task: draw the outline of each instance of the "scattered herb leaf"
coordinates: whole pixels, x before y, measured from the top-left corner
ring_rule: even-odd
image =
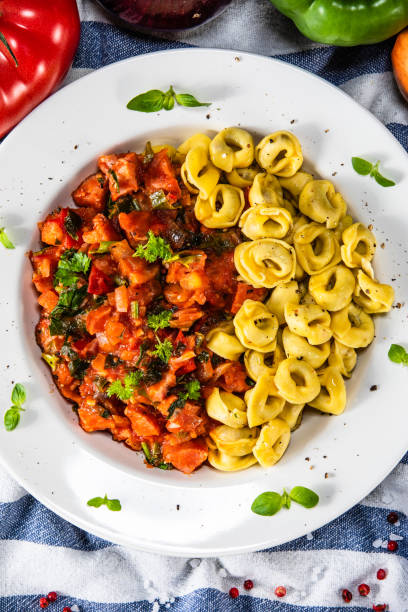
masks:
[[[19,409],[15,407],[11,407],[11,408],[7,410],[4,416],[4,422],[5,428],[7,431],[11,431],[15,429],[19,423],[20,419],[20,413]]]
[[[16,383],[13,389],[11,396],[11,402],[17,406],[20,407],[26,400],[26,392],[24,386],[20,383]]]
[[[251,509],[254,513],[264,516],[271,516],[275,514],[283,507],[290,509],[292,500],[306,508],[313,508],[319,503],[319,497],[313,490],[300,486],[296,486],[288,493],[285,489],[282,495],[276,492],[264,492],[257,497],[252,504]]]
[[[151,263],[155,262],[158,258],[165,262],[169,260],[173,254],[170,245],[163,238],[155,236],[153,232],[149,229],[148,234],[148,242],[144,245],[139,245],[132,257],[140,257]]]
[[[10,249],[14,249],[15,247],[14,245],[7,235],[4,227],[0,228],[0,241],[5,248]]]
[[[157,314],[149,314],[147,317],[147,325],[151,328],[156,332],[161,329],[168,327],[173,314],[171,310],[164,310]]]
[[[64,225],[65,229],[69,235],[74,241],[78,240],[78,231],[82,224],[82,220],[80,216],[76,212],[69,210],[64,220]]]
[[[121,511],[121,502],[117,499],[108,499],[106,493],[103,498],[101,497],[96,497],[88,500],[87,505],[93,507],[98,508],[103,505],[107,506],[109,510],[114,511]]]
[[[13,388],[11,396],[11,401],[13,405],[5,412],[4,419],[4,426],[7,431],[11,431],[15,429],[19,423],[20,419],[20,412],[26,410],[21,406],[26,400],[26,392],[24,386],[20,383],[16,383]]]
[[[130,100],[127,105],[127,108],[131,110],[148,113],[153,112],[157,112],[163,109],[170,110],[174,107],[175,100],[179,106],[189,107],[210,106],[211,103],[206,103],[200,102],[191,94],[186,93],[176,94],[172,86],[165,92],[157,89],[150,90],[135,97]]]
[[[313,508],[318,504],[319,500],[319,496],[315,492],[308,488],[300,486],[296,486],[290,491],[289,495],[292,500],[306,508]]]
[[[388,352],[388,356],[391,361],[398,364],[402,363],[404,365],[408,365],[408,354],[406,350],[400,345],[392,344]]]
[[[256,497],[256,498],[252,504],[251,509],[256,514],[263,516],[271,516],[277,513],[281,509],[282,505],[282,497],[279,493],[275,492],[265,492]]]
[[[154,352],[153,350],[151,354],[157,356],[163,363],[167,364],[169,360],[173,350],[173,345],[169,339],[164,340],[163,342],[158,339]]]
[[[374,164],[362,158],[356,157],[352,157],[352,164],[353,168],[358,174],[363,175],[368,175],[374,178],[377,183],[384,187],[390,187],[395,185],[395,182],[383,176],[379,171],[379,166],[380,162],[378,161]]]
[[[50,335],[61,335],[64,331],[64,326],[61,319],[78,314],[85,297],[87,294],[87,286],[85,285],[79,288],[70,288],[60,293],[58,303],[52,311],[51,310],[49,331]]]

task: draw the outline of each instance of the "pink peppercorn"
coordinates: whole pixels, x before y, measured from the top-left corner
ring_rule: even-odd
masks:
[[[393,552],[398,550],[398,544],[397,542],[393,540],[389,540],[387,546],[387,548],[388,550]]]
[[[232,587],[229,591],[229,593],[230,597],[234,599],[238,597],[239,595],[239,591],[236,587]]]
[[[53,591],[48,593],[47,598],[49,602],[55,602],[57,599],[57,593]]]
[[[395,524],[399,519],[399,517],[397,513],[395,512],[390,512],[387,516],[387,521],[392,524]]]
[[[377,572],[377,579],[380,580],[384,580],[386,577],[386,571],[383,569],[379,569]]]
[[[283,597],[286,595],[287,591],[285,587],[283,586],[277,586],[275,590],[275,595],[278,597]]]
[[[352,600],[352,593],[347,589],[343,589],[342,593],[342,597],[345,602],[348,603]]]
[[[41,597],[39,601],[39,604],[41,608],[47,608],[49,604],[49,602],[47,598],[45,597]]]
[[[370,592],[370,588],[367,584],[363,583],[358,586],[358,590],[360,595],[363,596],[367,596]]]
[[[246,590],[251,590],[254,586],[253,581],[249,579],[246,579],[243,585]]]

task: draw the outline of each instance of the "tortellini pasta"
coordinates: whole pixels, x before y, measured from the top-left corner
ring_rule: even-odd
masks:
[[[220,176],[220,170],[213,165],[209,158],[208,150],[203,146],[195,146],[189,150],[181,169],[181,176],[187,188],[193,193],[199,193],[202,199],[208,199],[213,191],[216,187]]]
[[[346,214],[347,206],[341,194],[337,193],[332,183],[326,180],[314,180],[306,183],[299,197],[299,208],[302,213],[308,216],[316,222],[325,224],[328,229],[336,228],[341,218]]]
[[[291,281],[287,283],[279,285],[273,289],[266,303],[266,305],[271,312],[275,314],[280,325],[285,324],[284,308],[286,303],[299,304],[302,293],[297,282],[295,281]]]
[[[351,376],[357,361],[357,350],[367,347],[374,339],[374,324],[371,315],[388,312],[394,300],[394,289],[375,280],[372,262],[377,246],[371,230],[348,215],[346,202],[331,181],[314,177],[302,168],[303,156],[298,139],[288,131],[278,131],[266,136],[255,146],[251,134],[240,127],[228,127],[211,139],[206,134],[197,134],[188,139],[175,151],[168,147],[170,156],[182,164],[180,171],[181,178],[192,195],[196,219],[209,230],[232,231],[234,243],[234,263],[240,280],[260,292],[260,298],[239,300],[235,317],[216,324],[205,336],[206,347],[218,357],[234,363],[230,368],[245,368],[247,378],[240,378],[240,391],[229,392],[210,384],[211,392],[206,394],[206,409],[209,417],[218,423],[207,434],[209,464],[216,469],[228,472],[246,469],[257,463],[264,467],[272,466],[281,458],[289,443],[291,435],[300,425],[306,405],[325,413],[340,415],[346,407],[346,390],[344,380]],[[207,369],[209,377],[213,371],[211,363]]]
[[[225,184],[218,184],[207,198],[197,197],[195,208],[195,216],[202,224],[209,228],[226,228],[234,226],[237,223],[245,204],[243,192],[240,188]]]
[[[207,333],[206,338],[207,346],[215,353],[225,359],[228,359],[232,361],[237,361],[245,349],[236,337],[235,335],[233,322],[229,321],[220,324]]]
[[[394,291],[392,287],[378,282],[371,278],[361,270],[359,270],[356,279],[356,285],[354,293],[354,301],[368,313],[382,313],[387,312],[391,309],[394,298]]]
[[[263,138],[257,146],[255,150],[256,159],[259,165],[269,173],[282,177],[291,177],[299,170],[303,162],[303,157],[300,144],[298,140],[292,133],[285,131],[277,131]]]
[[[348,306],[337,312],[333,313],[331,324],[334,337],[346,346],[353,348],[362,348],[368,346],[372,341],[374,337],[374,325],[371,317],[362,308],[351,302]]]
[[[239,226],[244,235],[253,240],[265,238],[284,238],[290,230],[292,226],[292,217],[289,211],[281,207],[267,207],[263,205],[257,205],[247,210],[242,214],[239,222]]]
[[[252,136],[245,130],[235,127],[232,127],[224,129],[217,134],[211,142],[209,146],[210,156],[212,161],[215,166],[228,173],[235,168],[246,168],[252,164],[254,157],[254,146]]]
[[[351,268],[365,267],[372,259],[375,253],[376,247],[375,237],[370,230],[360,223],[354,223],[343,231],[342,238],[343,244],[341,247],[341,256],[345,265]]]
[[[275,377],[275,383],[281,396],[287,401],[294,404],[308,403],[316,397],[320,391],[320,383],[316,372],[309,363],[293,358],[287,358],[279,364]]]
[[[258,301],[246,299],[234,318],[235,333],[242,345],[249,349],[256,350],[256,351],[266,353],[274,350],[276,346],[276,337],[279,325],[276,316],[268,310],[266,306]]]
[[[341,261],[341,255],[339,243],[333,231],[327,229],[322,225],[315,223],[310,223],[302,226],[297,229],[293,237],[293,242],[296,252],[297,260],[307,274],[312,275],[322,272],[335,265]]]
[[[290,440],[290,428],[286,421],[276,418],[263,426],[259,437],[253,451],[254,455],[262,467],[269,467],[278,462],[286,450]]]
[[[311,345],[318,345],[328,341],[332,335],[332,331],[330,326],[331,320],[330,314],[319,306],[315,304],[286,304],[284,311],[286,321],[290,330],[294,333],[304,337],[308,340]]]
[[[321,367],[327,359],[330,353],[330,342],[328,341],[318,345],[311,345],[306,338],[292,332],[289,327],[285,327],[283,331],[282,338],[285,351],[287,357],[293,357],[307,361],[315,370]]]
[[[245,393],[245,400],[247,407],[247,413],[248,425],[252,428],[267,422],[278,416],[284,407],[285,401],[279,394],[272,376],[265,374],[258,378],[255,386]]]
[[[332,311],[336,311],[340,310],[350,303],[352,298],[355,286],[355,280],[351,271],[345,266],[340,264],[312,276],[309,281],[309,291],[317,304],[323,308]]]
[[[272,288],[282,282],[287,282],[293,279],[296,268],[296,259],[295,250],[284,241],[270,238],[266,238],[248,242],[243,242],[236,247],[234,253],[234,260],[235,266],[243,280],[255,287],[261,287]]]
[[[228,392],[222,391],[216,386],[206,400],[206,409],[209,416],[218,421],[232,428],[240,428],[247,425],[247,416],[245,403],[240,397]]]
[[[249,191],[248,196],[249,202],[252,207],[261,204],[270,207],[278,207],[283,205],[283,194],[281,186],[278,180],[275,176],[265,173],[258,173],[255,177],[252,185]]]
[[[318,396],[313,400],[308,402],[310,406],[319,410],[322,412],[338,415],[344,411],[346,404],[346,393],[344,380],[338,369],[330,366],[319,373],[319,381],[321,386],[321,390]]]

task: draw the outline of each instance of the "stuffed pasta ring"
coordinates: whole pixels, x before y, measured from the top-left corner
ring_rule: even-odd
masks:
[[[245,204],[243,191],[239,188],[226,184],[218,184],[212,192],[207,198],[197,197],[194,211],[197,219],[199,221],[208,228],[226,228],[234,226],[238,221]]]
[[[276,316],[268,310],[262,302],[246,299],[242,305],[234,318],[235,333],[242,345],[249,349],[252,349],[264,353],[270,352],[274,350],[276,346],[276,337],[279,325]]]
[[[279,461],[286,450],[290,440],[290,427],[284,420],[277,418],[262,426],[261,433],[253,450],[254,455],[262,467],[270,467]]]
[[[235,168],[245,168],[252,164],[254,157],[254,146],[252,137],[247,131],[237,127],[230,127],[222,130],[216,135],[209,145],[210,156],[214,165],[225,172],[229,173]]]
[[[281,207],[267,207],[263,205],[257,205],[250,208],[241,215],[239,222],[239,226],[244,235],[253,240],[265,238],[275,238],[280,239],[285,237],[291,229],[293,224],[291,212]]]
[[[270,238],[267,238],[239,244],[235,249],[234,254],[234,262],[239,274],[247,283],[259,288],[260,287],[272,288],[280,283],[284,283],[293,279],[296,271],[296,259],[295,250],[285,242]]]
[[[257,146],[255,152],[257,163],[269,173],[282,177],[291,177],[298,171],[303,162],[303,157],[300,143],[296,137],[291,133],[287,131],[277,131],[263,138]]]

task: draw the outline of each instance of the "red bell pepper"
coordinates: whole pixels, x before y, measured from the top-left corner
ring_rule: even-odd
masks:
[[[80,24],[76,0],[56,0],[52,2],[33,0],[0,0],[0,83],[0,138],[4,135],[55,89],[65,76],[70,66],[79,41]]]
[[[100,270],[94,265],[92,266],[88,281],[88,293],[95,295],[102,295],[107,293],[113,289],[114,283],[105,273]]]

